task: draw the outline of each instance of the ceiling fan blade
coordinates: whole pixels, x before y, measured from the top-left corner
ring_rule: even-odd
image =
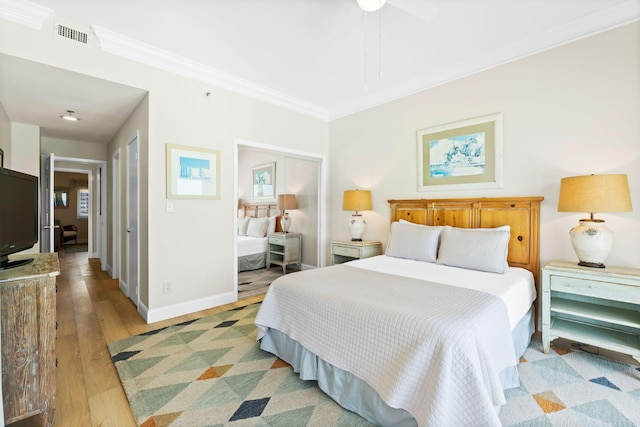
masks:
[[[342,40],[347,38],[358,24],[364,12],[358,7],[356,2],[354,0],[350,5],[338,24],[332,38],[335,40]]]
[[[429,1],[423,0],[387,0],[387,3],[419,18],[420,19],[428,22],[436,17],[441,12],[441,7]]]

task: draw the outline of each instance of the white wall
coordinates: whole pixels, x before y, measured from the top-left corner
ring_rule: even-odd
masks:
[[[107,160],[107,147],[105,144],[82,141],[76,141],[56,138],[52,138],[43,136],[41,139],[41,154],[49,154],[53,153],[56,157],[64,157],[105,161]]]
[[[2,149],[4,153],[4,167],[10,168],[9,164],[11,153],[11,123],[7,114],[1,103],[0,106],[0,149]]]
[[[40,128],[34,125],[19,123],[11,123],[11,133],[10,168],[17,171],[40,177]],[[38,242],[30,249],[22,252],[24,253],[38,253],[40,250],[40,236]],[[41,234],[42,228],[40,226],[39,231],[39,237]]]
[[[615,246],[608,261],[609,265],[640,266],[640,22],[619,28],[380,106],[330,123],[330,210],[332,214],[329,238],[344,238],[347,233],[346,222],[350,213],[340,211],[343,189],[368,188],[372,190],[374,212],[364,212],[368,225],[364,238],[386,242],[388,237],[389,199],[482,196],[545,196],[541,213],[541,263],[556,259],[577,260],[570,244],[568,232],[584,214],[557,213],[557,200],[561,177],[586,174],[627,173],[635,211],[628,213],[604,213],[596,216],[604,219],[616,235]],[[469,191],[417,192],[416,130],[497,112],[504,113],[504,188],[495,190]]]

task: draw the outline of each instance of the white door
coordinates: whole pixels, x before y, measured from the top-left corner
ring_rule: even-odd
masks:
[[[127,143],[127,182],[126,186],[127,220],[127,271],[128,293],[129,298],[138,306],[139,290],[139,183],[139,164],[138,137],[137,134]]]
[[[121,200],[120,151],[119,149],[112,155],[112,207],[111,205],[112,213],[112,278],[120,278],[121,264],[121,258],[120,260],[122,238],[121,233]],[[120,281],[121,284],[125,282]]]
[[[40,253],[53,252],[55,249],[55,238],[54,231],[60,234],[60,230],[54,229],[54,198],[53,194],[54,186],[54,153],[47,155],[43,155],[41,159],[41,224]]]

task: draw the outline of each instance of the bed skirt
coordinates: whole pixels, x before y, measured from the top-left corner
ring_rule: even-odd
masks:
[[[316,380],[320,388],[343,407],[358,414],[372,423],[383,426],[416,426],[417,422],[413,416],[404,409],[391,407],[386,404],[374,389],[361,379],[324,361],[294,340],[290,339],[286,334],[274,329],[269,329],[261,341],[261,349],[273,354],[290,364],[302,380]],[[512,334],[517,360],[525,352],[535,331],[534,318],[534,308],[533,306],[515,327]],[[517,366],[503,370],[499,375],[503,389],[513,388],[519,386]]]
[[[264,268],[266,267],[266,253],[259,253],[243,256],[238,256],[238,272],[254,270]]]

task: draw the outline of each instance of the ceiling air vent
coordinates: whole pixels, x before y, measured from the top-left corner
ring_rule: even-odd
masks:
[[[57,36],[64,38],[85,44],[89,43],[88,42],[88,34],[86,33],[58,23],[57,28]]]

